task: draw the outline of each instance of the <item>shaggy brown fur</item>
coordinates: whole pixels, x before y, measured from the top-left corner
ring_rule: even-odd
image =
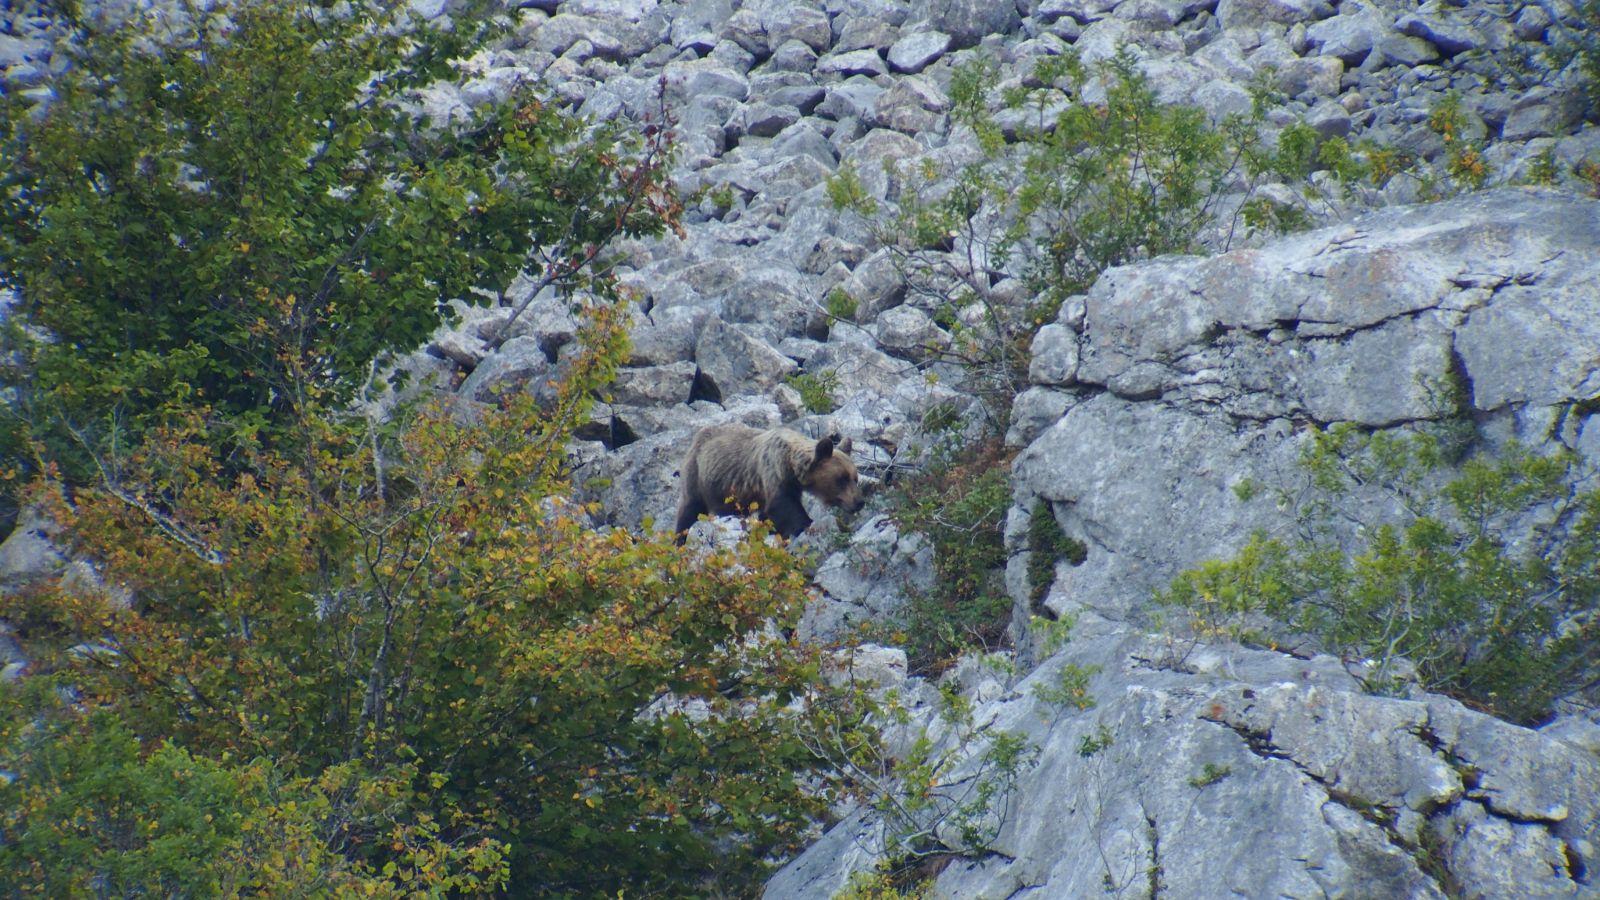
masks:
[[[683,465],[676,529],[680,536],[703,514],[726,515],[755,511],[772,522],[776,530],[786,538],[792,538],[813,524],[801,501],[801,491],[808,492],[830,506],[856,511],[864,504],[857,471],[849,456],[850,442],[833,436],[814,441],[788,429],[757,430],[741,425],[707,426],[696,434]]]

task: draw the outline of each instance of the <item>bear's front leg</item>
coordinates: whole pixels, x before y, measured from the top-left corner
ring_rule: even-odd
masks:
[[[764,512],[766,516],[780,535],[790,539],[805,531],[812,524],[812,520],[806,512],[798,494],[791,495],[785,494],[774,499]]]

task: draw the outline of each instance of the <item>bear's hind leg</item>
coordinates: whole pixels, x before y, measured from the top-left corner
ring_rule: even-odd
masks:
[[[706,505],[697,497],[686,494],[681,497],[676,518],[675,531],[678,536],[678,542],[682,543],[689,528],[693,526],[700,516],[709,511]]]

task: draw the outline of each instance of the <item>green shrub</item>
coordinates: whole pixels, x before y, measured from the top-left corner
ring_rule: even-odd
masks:
[[[885,867],[869,872],[857,872],[852,875],[846,888],[834,894],[831,900],[924,900],[929,894],[930,882],[905,883],[906,879]]]
[[[1089,679],[1101,670],[1098,666],[1080,666],[1071,662],[1061,666],[1053,681],[1041,681],[1035,684],[1033,692],[1036,698],[1045,703],[1065,708],[1069,707],[1078,711],[1085,711],[1094,707],[1097,703],[1089,689]]]
[[[1055,563],[1063,559],[1073,566],[1081,565],[1087,557],[1087,548],[1082,542],[1069,537],[1062,531],[1049,502],[1041,499],[1036,501],[1030,513],[1028,537],[1028,548],[1031,554],[1027,564],[1027,578],[1032,606],[1038,609],[1054,580]]]
[[[919,880],[914,875],[918,864],[961,856],[978,857],[991,846],[1013,809],[1012,795],[1021,776],[1037,762],[1039,749],[1023,733],[977,726],[972,701],[953,684],[945,682],[939,689],[938,727],[923,730],[899,760],[880,754],[859,754],[857,773],[869,786],[869,797],[886,822],[884,867],[898,886]],[[892,696],[884,713],[904,718],[906,712]]]
[[[143,742],[123,719],[109,712],[79,713],[62,701],[71,688],[47,676],[0,689],[0,827],[0,890],[8,896],[158,896],[205,897],[271,894],[392,897],[431,890],[483,893],[505,885],[504,846],[491,840],[456,848],[435,841],[436,829],[427,822],[406,818],[397,800],[413,793],[414,767],[364,773],[350,766],[331,769],[316,781],[291,777],[269,760],[197,755],[170,742]],[[325,822],[335,816],[347,826],[344,841],[380,834],[410,875],[405,883],[330,849]]]
[[[826,313],[835,320],[844,321],[854,321],[858,311],[858,302],[842,287],[836,286],[826,295],[825,309]]]
[[[1218,783],[1231,774],[1231,767],[1209,762],[1204,764],[1200,773],[1189,779],[1189,783],[1193,788],[1200,789]]]
[[[967,648],[994,648],[1004,643],[1011,607],[1000,575],[1006,560],[1002,529],[1010,500],[1008,478],[1010,453],[994,441],[989,441],[964,449],[953,456],[935,459],[927,470],[906,481],[897,491],[892,503],[894,520],[903,531],[923,533],[933,546],[934,587],[909,593],[896,625],[903,631],[912,668],[922,673],[941,669]]]
[[[453,124],[417,121],[409,111],[416,89],[454,72],[451,60],[469,54],[485,30],[464,14],[450,34],[400,24],[405,5],[360,0],[352,4],[232,3],[183,5],[184,13],[103,31],[86,25],[58,48],[71,66],[52,82],[53,100],[38,108],[16,95],[0,96],[0,285],[19,296],[4,336],[17,362],[0,372],[13,397],[0,415],[0,447],[26,450],[36,438],[75,481],[92,480],[115,448],[125,450],[172,411],[204,404],[243,435],[273,438],[316,406],[338,406],[354,397],[386,354],[414,349],[446,318],[448,300],[498,300],[520,270],[557,287],[613,292],[596,263],[614,236],[660,232],[677,210],[663,179],[664,131],[637,140],[617,128],[594,128],[545,104],[530,86]],[[31,451],[12,458],[38,469]]]
[[[1424,688],[1448,692],[1516,721],[1533,722],[1548,714],[1557,700],[1594,690],[1600,664],[1600,491],[1579,491],[1574,461],[1563,455],[1540,456],[1513,445],[1497,458],[1468,458],[1448,481],[1443,476],[1447,458],[1434,435],[1366,434],[1347,424],[1314,436],[1301,461],[1311,484],[1294,508],[1305,532],[1297,542],[1256,534],[1236,557],[1183,572],[1158,599],[1186,610],[1203,631],[1256,638],[1259,613],[1273,617],[1335,652],[1371,661],[1369,686],[1388,690],[1397,680],[1402,658],[1413,664]],[[1376,490],[1401,513],[1389,521],[1361,519]],[[1342,550],[1340,523],[1364,521],[1352,550]]]
[[[807,410],[816,414],[826,414],[832,412],[836,406],[835,392],[839,383],[837,371],[825,370],[817,373],[803,372],[791,376],[786,380],[801,396],[802,402]]]
[[[849,719],[850,703],[816,681],[816,652],[780,637],[806,602],[806,579],[789,551],[759,539],[692,561],[668,538],[595,531],[562,493],[563,448],[597,389],[626,355],[626,316],[607,306],[603,323],[586,330],[555,409],[541,413],[527,396],[467,427],[433,411],[404,428],[388,491],[365,448],[337,450],[338,430],[326,431],[311,470],[263,450],[249,474],[230,478],[213,458],[203,425],[161,430],[123,465],[125,491],[83,487],[67,506],[58,487],[39,496],[75,551],[138,598],[133,609],[82,585],[53,587],[30,598],[0,596],[0,618],[28,604],[27,650],[34,671],[73,686],[78,703],[136,725],[142,753],[169,742],[191,758],[260,760],[284,778],[370,796],[383,815],[339,803],[316,817],[306,838],[346,865],[403,889],[413,856],[433,854],[440,878],[468,878],[491,849],[508,892],[517,896],[614,897],[622,889],[670,896],[750,890],[773,860],[791,853],[840,786],[821,767],[828,745],[800,742],[819,717]],[[93,816],[111,793],[97,789],[15,825],[44,839],[46,824]],[[87,849],[71,857],[40,856],[39,867],[62,878],[125,864]],[[44,794],[73,787],[65,772],[51,769],[30,784]],[[171,781],[171,774],[127,769],[117,779]],[[26,752],[14,739],[25,734],[0,734],[0,754]]]
[[[1428,127],[1439,135],[1445,144],[1447,155],[1444,171],[1458,184],[1471,190],[1480,189],[1489,176],[1490,168],[1483,154],[1483,147],[1465,137],[1466,122],[1460,95],[1452,91],[1446,94],[1431,110],[1428,119]]]

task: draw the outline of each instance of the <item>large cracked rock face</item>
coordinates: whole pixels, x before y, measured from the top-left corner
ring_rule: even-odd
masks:
[[[1236,549],[1252,531],[1282,529],[1287,523],[1271,503],[1241,501],[1233,489],[1247,479],[1270,488],[1292,486],[1300,442],[1309,427],[1349,421],[1376,428],[1465,415],[1483,426],[1490,440],[1516,439],[1533,446],[1556,442],[1600,462],[1600,431],[1589,402],[1600,390],[1600,303],[1600,203],[1534,191],[1507,189],[1435,205],[1380,211],[1344,224],[1211,258],[1180,258],[1109,271],[1034,342],[1034,392],[1052,394],[1064,413],[1011,436],[1027,443],[1013,469],[1019,500],[1048,500],[1065,530],[1090,548],[1082,566],[1061,566],[1047,604],[1056,614],[1087,606],[1120,617],[1137,608],[1181,570]],[[1445,408],[1452,383],[1464,408]]]
[[[1369,696],[1336,659],[1171,643],[1090,614],[1081,619],[1072,646],[1008,689],[992,683],[974,717],[981,731],[1019,734],[1040,753],[1002,804],[1003,825],[984,851],[950,861],[932,883],[934,897],[1071,898],[1109,896],[1152,898],[1273,897],[1595,897],[1589,873],[1600,850],[1600,758],[1577,746],[1479,714],[1445,698],[1398,699]],[[766,900],[831,897],[882,853],[885,825],[874,814],[857,812],[769,882]],[[1068,665],[1100,667],[1089,685],[1098,705],[1084,713],[1043,701],[1034,693]],[[979,769],[975,758],[946,781],[956,785]]]
[[[1592,400],[1600,386],[1600,203],[1544,192],[1509,189],[1427,207],[1386,210],[1339,225],[1213,258],[1168,259],[1109,272],[1035,340],[1030,390],[1011,438],[1026,445],[1015,463],[1011,545],[1020,552],[1031,504],[1047,501],[1064,529],[1089,547],[1082,565],[1058,563],[1046,613],[1077,618],[1070,645],[1020,679],[970,691],[980,732],[1021,734],[1040,753],[1006,800],[1003,826],[983,852],[953,860],[932,882],[937,897],[1303,897],[1600,897],[1600,764],[1593,722],[1574,717],[1538,731],[1513,726],[1436,695],[1370,696],[1346,663],[1150,635],[1141,624],[1153,593],[1181,569],[1237,550],[1252,530],[1286,526],[1274,505],[1242,502],[1231,489],[1245,479],[1286,484],[1307,428],[1345,421],[1381,428],[1459,415],[1479,423],[1488,440],[1565,445],[1593,465],[1600,457]],[[863,811],[839,825],[771,882],[767,898],[827,896],[873,865],[890,825]],[[1094,708],[1083,711],[1043,702],[1034,692],[1068,666],[1089,668]],[[1027,614],[1026,553],[1017,552],[1008,573],[1020,616]],[[1441,409],[1431,382],[1447,374],[1463,389],[1459,408]],[[979,772],[981,747],[947,780],[954,785]],[[914,727],[940,729],[926,712]]]

